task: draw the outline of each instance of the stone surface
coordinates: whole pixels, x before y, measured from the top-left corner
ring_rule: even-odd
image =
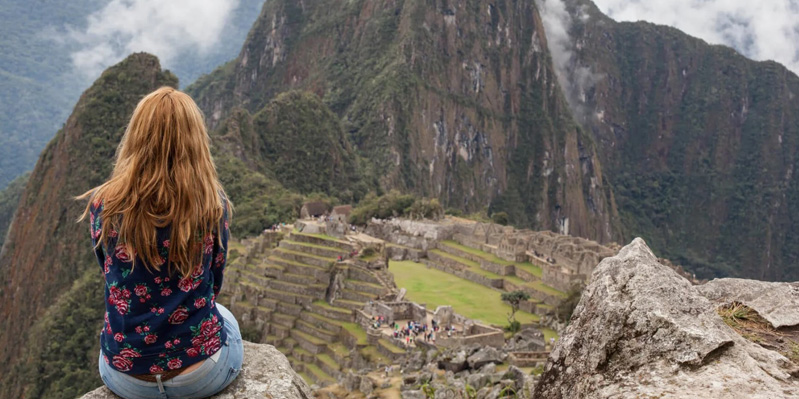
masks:
[[[312,399],[311,390],[301,377],[294,372],[285,356],[272,346],[264,344],[256,344],[244,341],[244,362],[241,373],[233,383],[220,393],[210,399],[252,399],[256,398],[279,399]],[[110,390],[103,386],[83,396],[82,399],[119,399]]]
[[[551,399],[570,398],[604,398],[639,397],[761,399],[795,398],[799,389],[799,368],[781,355],[744,339],[724,323],[715,311],[716,305],[676,272],[660,264],[642,239],[636,239],[616,256],[603,260],[596,269],[564,335],[555,347],[535,392],[535,397]],[[785,312],[799,312],[795,307]]]
[[[504,357],[502,352],[495,348],[491,347],[483,347],[468,357],[467,360],[469,367],[474,370],[482,368],[484,365],[492,363],[498,364],[502,363]]]
[[[743,304],[755,310],[775,328],[799,325],[799,283],[787,283],[767,282],[752,280],[726,278],[713,280],[703,285],[697,287],[698,291],[717,305],[725,305],[735,301]]]
[[[503,349],[507,352],[515,352],[538,351],[544,350],[545,346],[545,340],[543,334],[540,330],[532,328],[527,328],[517,333],[507,340]]]
[[[466,369],[467,365],[467,356],[465,351],[458,351],[460,352],[450,353],[440,357],[438,361],[438,365],[441,369],[455,373]]]

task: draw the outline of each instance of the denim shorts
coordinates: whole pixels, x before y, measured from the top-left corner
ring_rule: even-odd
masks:
[[[190,373],[176,376],[169,380],[161,383],[143,381],[117,371],[104,362],[100,353],[99,369],[102,380],[109,389],[119,396],[125,399],[175,399],[206,398],[219,392],[231,383],[240,373],[243,360],[243,344],[238,324],[234,316],[228,309],[217,303],[218,311],[224,319],[224,325],[227,335],[227,340],[215,355],[205,360],[200,367]]]

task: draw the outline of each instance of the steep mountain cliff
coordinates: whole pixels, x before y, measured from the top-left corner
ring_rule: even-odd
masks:
[[[102,319],[102,297],[100,276],[87,240],[86,224],[75,223],[84,206],[71,198],[106,180],[110,173],[114,153],[132,111],[142,96],[163,85],[177,86],[177,79],[170,72],[162,72],[157,58],[144,54],[135,54],[106,72],[82,96],[64,127],[48,145],[31,174],[0,257],[0,314],[4,323],[0,341],[0,373],[4,374],[0,396],[5,398],[34,397],[74,397],[100,383],[94,370],[86,365],[96,364],[96,334]]]
[[[600,13],[590,0],[567,0],[572,19],[571,39],[575,44],[568,77],[573,108],[597,144],[605,175],[613,188],[624,228],[624,241],[642,235],[662,255],[682,263],[704,277],[730,274],[769,280],[799,280],[799,183],[795,177],[799,164],[799,77],[775,62],[754,62],[723,46],[713,46],[671,28],[644,23],[618,23]]]
[[[460,2],[408,0],[373,0],[306,2],[278,0],[267,2],[238,58],[188,88],[209,117],[210,126],[218,128],[241,109],[256,115],[281,92],[297,89],[316,93],[339,118],[356,153],[365,160],[365,181],[377,180],[382,189],[397,188],[423,195],[439,197],[445,206],[474,211],[490,206],[491,211],[506,211],[519,225],[558,230],[607,242],[616,235],[613,194],[607,189],[593,141],[573,122],[554,75],[539,14],[533,2],[499,1]],[[247,158],[258,158],[246,146]],[[279,182],[291,187],[290,182],[278,175]]]

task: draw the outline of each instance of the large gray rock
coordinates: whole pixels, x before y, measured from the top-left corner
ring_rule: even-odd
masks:
[[[455,352],[451,352],[438,358],[438,368],[455,373],[459,372],[467,368],[467,355],[465,351],[459,351]]]
[[[570,398],[614,398],[637,397],[761,399],[796,398],[799,386],[799,367],[778,353],[766,349],[743,338],[725,324],[715,311],[716,306],[685,279],[659,263],[642,239],[636,239],[616,256],[603,260],[594,271],[591,280],[574,312],[571,323],[553,351],[535,392],[535,397],[551,399]],[[799,312],[795,306],[785,312]]]
[[[799,283],[785,283],[767,282],[751,280],[726,278],[713,280],[703,285],[697,287],[700,293],[718,305],[725,305],[735,301],[743,304],[755,310],[775,328],[799,325]]]
[[[234,382],[224,390],[210,399],[270,398],[293,399],[312,399],[311,390],[301,377],[294,372],[285,356],[272,346],[264,344],[256,344],[244,341],[244,359],[243,370]],[[81,399],[115,399],[119,398],[104,386],[84,395]]]
[[[481,369],[484,365],[492,363],[497,364],[501,364],[505,357],[502,352],[495,348],[486,346],[480,349],[468,357],[467,360],[469,367],[474,370]]]

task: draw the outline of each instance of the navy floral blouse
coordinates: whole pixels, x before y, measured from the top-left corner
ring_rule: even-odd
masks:
[[[130,253],[125,245],[117,243],[116,232],[109,232],[109,245],[96,247],[95,253],[105,279],[105,321],[100,337],[103,360],[116,370],[130,374],[157,374],[166,370],[182,368],[206,359],[219,350],[227,338],[223,326],[224,321],[214,303],[222,285],[227,253],[227,242],[229,237],[228,204],[224,201],[223,229],[218,240],[214,238],[218,228],[203,239],[203,264],[190,276],[184,279],[178,272],[171,276],[164,266],[159,273],[153,268],[147,269],[138,257],[135,261],[136,267],[132,268],[135,253]],[[91,243],[95,246],[102,230],[102,203],[95,202],[90,206]],[[157,229],[159,252],[164,261],[168,258],[170,228]]]

